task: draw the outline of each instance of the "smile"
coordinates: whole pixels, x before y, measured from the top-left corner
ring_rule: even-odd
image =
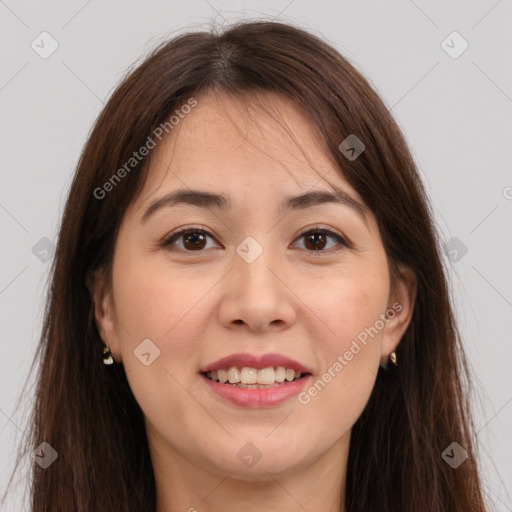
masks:
[[[260,408],[276,406],[298,395],[303,389],[311,377],[310,373],[305,374],[281,367],[275,368],[271,367],[258,370],[248,367],[232,367],[225,369],[200,373],[200,377],[214,394],[223,400],[240,407]]]
[[[302,372],[297,372],[293,369],[280,366],[275,368],[271,367],[260,369],[249,367],[244,367],[240,368],[233,365],[232,367],[206,372],[206,377],[213,381],[217,381],[223,384],[229,384],[250,389],[259,388],[271,387],[279,385],[285,382],[290,382],[300,379],[302,375]]]

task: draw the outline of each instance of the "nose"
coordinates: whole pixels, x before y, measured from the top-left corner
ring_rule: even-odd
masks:
[[[250,330],[255,333],[274,332],[288,328],[294,323],[296,316],[296,311],[294,307],[294,294],[275,258],[270,258],[266,250],[254,261],[249,263],[235,253],[233,267],[226,277],[223,284],[223,293],[219,311],[220,320],[224,327]]]

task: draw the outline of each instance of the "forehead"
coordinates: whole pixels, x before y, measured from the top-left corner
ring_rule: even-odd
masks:
[[[134,206],[138,209],[149,202],[157,194],[178,188],[192,188],[215,189],[236,197],[241,188],[262,186],[266,188],[269,196],[297,193],[312,189],[330,190],[334,187],[341,187],[359,200],[359,196],[346,180],[328,150],[312,120],[301,107],[287,98],[272,93],[254,94],[240,99],[211,92],[197,97],[197,105],[187,114],[182,114],[176,126],[159,142],[154,150],[146,183]]]

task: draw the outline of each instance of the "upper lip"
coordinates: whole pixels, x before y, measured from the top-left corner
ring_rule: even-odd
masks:
[[[275,353],[269,353],[261,355],[254,355],[246,353],[237,353],[222,358],[208,365],[199,371],[203,373],[210,371],[216,371],[220,369],[226,369],[235,366],[239,368],[246,367],[261,369],[271,367],[283,367],[303,373],[311,373],[310,369],[298,362],[284,355]]]

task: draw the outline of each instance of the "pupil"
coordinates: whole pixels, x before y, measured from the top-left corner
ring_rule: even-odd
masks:
[[[192,241],[192,248],[196,249],[199,248],[203,248],[205,239],[204,235],[196,232],[194,232],[189,234],[185,235],[185,244],[186,244],[191,241]],[[203,242],[203,244],[200,243]]]
[[[324,247],[326,243],[322,244],[319,244],[322,246],[317,245],[319,241],[320,236],[325,243],[325,235],[321,233],[315,233],[317,234],[310,235],[308,238],[308,242],[313,240],[313,247],[312,245],[313,250],[318,250]]]
[[[316,233],[307,237],[307,242],[308,248],[311,248],[316,251],[325,247],[325,235],[322,233]],[[185,235],[185,245],[191,243],[193,249],[199,249],[204,247],[205,238],[203,234],[196,232]]]

